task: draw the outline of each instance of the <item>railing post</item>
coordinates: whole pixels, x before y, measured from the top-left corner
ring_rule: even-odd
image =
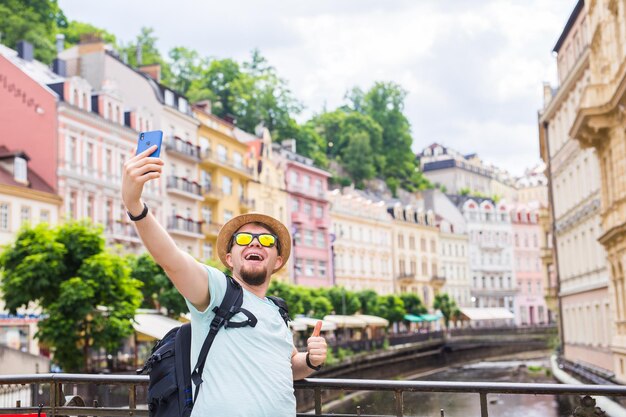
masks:
[[[480,395],[480,403],[481,413],[481,417],[488,417],[488,408],[487,397],[487,393],[481,392]]]
[[[132,384],[129,388],[129,416],[133,416],[135,414],[136,406],[136,385]]]
[[[403,391],[401,390],[396,390],[395,393],[395,404],[396,416],[398,417],[402,417],[403,415]]]
[[[319,388],[315,388],[315,415],[320,415],[322,414],[321,407],[321,389]]]

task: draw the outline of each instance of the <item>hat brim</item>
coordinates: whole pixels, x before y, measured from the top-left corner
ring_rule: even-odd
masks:
[[[273,269],[273,273],[277,272],[286,265],[290,255],[291,249],[291,237],[288,230],[285,225],[276,219],[270,216],[258,213],[247,213],[235,217],[228,221],[220,230],[218,234],[216,245],[218,256],[222,263],[228,268],[231,268],[226,261],[226,256],[228,252],[228,245],[234,233],[246,224],[255,223],[260,223],[265,225],[271,229],[278,237],[280,244],[281,251],[280,255],[283,261],[282,265],[278,268]]]

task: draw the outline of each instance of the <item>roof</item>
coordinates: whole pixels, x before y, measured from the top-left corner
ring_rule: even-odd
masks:
[[[174,328],[180,326],[181,322],[160,314],[154,313],[137,313],[134,318],[135,321],[133,325],[135,331],[142,334],[158,340],[161,340],[165,334]]]
[[[460,308],[461,312],[467,319],[476,321],[497,320],[514,320],[514,315],[508,309],[504,308]]]
[[[297,331],[300,329],[295,328],[299,325],[303,325],[305,330],[309,327],[314,328],[319,319],[308,317],[296,317],[289,323],[295,323],[293,329]],[[337,324],[334,322],[325,320],[321,320],[322,322],[322,326],[321,331],[332,331],[337,328]]]
[[[553,53],[554,52],[558,53],[560,49],[568,35],[571,29],[584,7],[584,0],[579,0],[576,5],[569,18],[565,26],[563,31],[553,49]]]
[[[368,325],[372,327],[386,327],[389,325],[389,321],[381,317],[370,315],[365,315],[355,314],[354,317],[364,320],[367,324]]]
[[[51,68],[47,65],[34,59],[30,62],[19,57],[17,51],[0,44],[0,54],[6,58],[15,65],[28,76],[44,86],[65,81],[65,78],[53,72]]]
[[[329,321],[334,323],[340,328],[364,328],[368,325],[366,321],[362,319],[358,318],[354,316],[344,315],[328,315],[324,317],[324,321]]]
[[[27,176],[28,184],[26,185],[23,183],[16,181],[13,173],[1,166],[0,167],[0,184],[3,184],[11,186],[26,188],[38,191],[56,195],[54,188],[52,187],[29,166],[27,170]],[[21,151],[11,152],[4,145],[0,145],[0,159],[5,158],[18,156],[23,157],[28,160],[27,155]]]

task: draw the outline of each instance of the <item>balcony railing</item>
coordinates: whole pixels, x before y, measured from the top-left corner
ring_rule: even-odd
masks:
[[[205,197],[205,198],[217,200],[221,199],[224,195],[223,191],[217,187],[213,186],[209,184],[205,184],[202,188],[202,193]]]
[[[202,195],[202,188],[197,182],[188,180],[189,179],[175,176],[169,176],[167,179],[167,188],[176,190],[181,191],[195,195],[200,196]]]
[[[247,175],[251,176],[255,173],[253,168],[244,166],[243,160],[237,162],[233,159],[225,155],[216,154],[210,149],[205,149],[202,153],[202,159],[208,160],[210,161],[229,168],[234,169]]]
[[[150,414],[145,403],[148,380],[147,376],[75,374],[37,374],[33,375],[0,375],[0,415],[12,414],[43,413],[51,417],[73,415],[104,416],[129,416],[146,417]],[[489,417],[489,394],[530,395],[584,395],[579,406],[573,413],[577,416],[600,416],[603,412],[589,395],[620,397],[626,396],[626,386],[612,385],[584,385],[520,383],[422,381],[311,378],[293,383],[296,391],[313,391],[314,416],[338,416],[338,414],[322,413],[323,397],[327,397],[325,391],[385,391],[394,393],[394,416],[405,417],[404,394],[416,392],[429,393],[474,393],[480,406],[481,417]],[[357,414],[340,414],[346,416],[364,415],[357,406]],[[296,417],[305,417],[313,414],[297,413]],[[439,415],[445,417],[445,407]]]
[[[134,226],[130,223],[116,221],[105,227],[105,233],[112,235],[115,239],[121,237],[127,239],[139,239],[139,237]]]
[[[166,138],[165,145],[166,150],[174,152],[189,159],[193,159],[195,161],[200,161],[200,147],[190,142],[185,141],[177,136],[172,135]]]
[[[198,235],[202,235],[202,222],[180,216],[169,216],[167,224],[169,230],[182,232],[194,234]]]

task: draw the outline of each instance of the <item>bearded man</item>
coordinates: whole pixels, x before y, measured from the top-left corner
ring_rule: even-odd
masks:
[[[287,228],[275,218],[261,214],[251,213],[235,217],[226,223],[219,232],[216,246],[219,258],[232,272],[232,277],[242,286],[244,295],[242,308],[252,313],[259,320],[255,326],[218,332],[206,360],[198,397],[192,412],[192,417],[203,417],[208,415],[236,417],[293,417],[296,413],[293,381],[307,377],[326,361],[326,341],[315,333],[307,342],[307,352],[299,353],[294,346],[292,335],[282,318],[276,305],[266,297],[271,275],[286,265],[291,249],[291,239]],[[215,313],[213,309],[220,304],[225,294],[228,278],[219,270],[200,263],[188,253],[180,249],[162,226],[158,223],[141,199],[144,183],[161,177],[164,165],[163,159],[148,156],[156,150],[154,146],[128,160],[123,167],[122,199],[144,245],[153,258],[162,268],[186,301],[190,311],[192,331],[191,366],[195,364]]]

